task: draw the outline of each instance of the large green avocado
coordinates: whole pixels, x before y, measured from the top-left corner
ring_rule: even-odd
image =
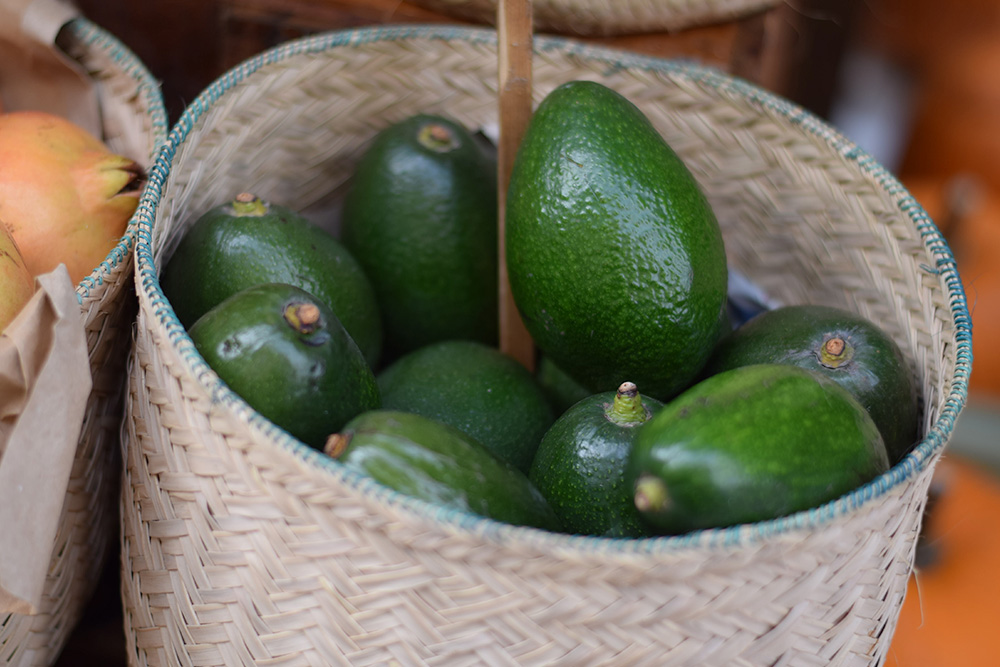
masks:
[[[291,284],[312,294],[330,307],[355,341],[373,368],[378,364],[382,343],[382,325],[373,287],[360,265],[346,248],[329,233],[287,207],[262,200],[251,193],[241,193],[232,201],[219,205],[204,213],[187,231],[162,272],[161,286],[181,323],[188,327],[199,317],[226,298],[250,286],[265,283]]]
[[[863,316],[838,308],[821,305],[787,305],[760,313],[726,336],[718,344],[705,369],[708,375],[740,366],[764,363],[787,363],[822,373],[850,391],[869,412],[883,436],[891,463],[898,462],[917,441],[918,407],[916,384],[900,348],[884,330]]]
[[[357,166],[342,208],[341,238],[371,277],[379,302],[384,324],[387,357],[393,358],[440,340],[467,339],[495,345],[498,338],[497,176],[495,159],[461,124],[440,116],[419,114],[379,131]]]
[[[522,472],[497,458],[479,443],[458,429],[420,415],[383,409],[366,412],[353,419],[327,441],[325,452],[346,465],[362,472],[382,484],[399,492],[448,508],[470,512],[504,522],[558,531],[561,525],[546,500]]]
[[[697,376],[715,343],[727,296],[727,266],[723,239],[714,213],[690,171],[639,109],[620,94],[597,82],[575,81],[556,88],[537,106],[514,161],[506,202],[506,259],[512,294],[525,325],[539,349],[567,373],[595,393],[631,380],[648,394],[662,400],[676,394]]]
[[[554,420],[554,415],[540,386],[526,368],[496,348],[474,341],[455,340],[434,343],[404,355],[377,375],[383,408],[420,414],[455,427],[471,436],[497,456],[527,473],[539,442]]]
[[[648,397],[642,397],[633,383],[625,382],[614,392],[604,392],[585,397],[567,410],[546,433],[539,446],[529,472],[529,478],[547,499],[568,532],[609,537],[642,537],[650,534],[634,506],[632,489],[625,483],[624,470],[633,444],[641,426],[663,407],[661,402]]]
[[[317,449],[322,448],[327,438],[357,414],[379,407],[379,395],[374,375],[356,344],[327,305],[310,294],[292,285],[265,282],[240,291],[213,307],[189,328],[189,335],[204,359],[225,383],[259,413],[307,444]]]
[[[846,389],[818,372],[780,363],[737,367],[702,380],[674,399],[640,429],[626,467],[626,481],[633,490],[636,507],[645,520],[664,534],[680,534],[699,529],[725,527],[780,517],[828,502],[868,482],[888,469],[888,458],[881,435],[868,413]]]

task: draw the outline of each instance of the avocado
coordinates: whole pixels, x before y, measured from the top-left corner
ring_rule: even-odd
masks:
[[[384,324],[386,353],[389,360],[439,340],[464,339],[496,345],[498,340],[497,174],[495,157],[460,123],[437,115],[417,114],[380,131],[361,157],[351,180],[342,208],[340,237],[371,277],[379,303]]]
[[[868,413],[848,391],[821,373],[786,364],[762,364],[741,367],[710,376],[672,400],[640,429],[626,466],[626,483],[633,489],[636,508],[648,523],[664,534],[681,534],[700,529],[717,528],[772,519],[817,506],[860,487],[888,469],[888,458],[882,437]]]
[[[325,448],[327,455],[401,493],[449,508],[469,512],[504,522],[556,531],[562,530],[559,521],[545,499],[523,473],[492,455],[485,447],[461,431],[421,415],[381,409],[367,412],[354,418],[337,434],[330,437]]]
[[[535,373],[536,380],[549,401],[555,415],[561,415],[576,403],[594,393],[580,384],[559,367],[546,355],[539,355]]]
[[[430,344],[403,356],[380,372],[377,377],[383,408],[420,414],[455,427],[471,436],[497,456],[527,473],[538,444],[555,418],[541,388],[526,368],[496,348],[475,341],[452,340]]]
[[[327,438],[358,413],[379,407],[378,390],[374,375],[357,345],[325,303],[302,289],[287,284],[265,283],[241,290],[215,306],[195,321],[188,332],[198,351],[223,382],[259,413],[303,442],[315,448],[322,448]]]
[[[287,207],[260,199],[251,193],[241,193],[234,200],[215,207],[201,215],[187,231],[162,272],[161,286],[181,323],[188,328],[199,317],[226,298],[245,288],[262,283],[292,284],[312,294],[330,307],[358,345],[372,368],[378,364],[382,343],[382,326],[374,290],[361,266],[344,246],[329,233]]]
[[[568,532],[607,537],[641,537],[650,535],[634,504],[632,488],[625,483],[624,473],[629,454],[641,426],[662,408],[662,402],[640,395],[635,384],[626,381],[614,392],[605,392],[589,396],[576,403],[559,418],[543,437],[529,472],[529,478],[546,498]]]
[[[820,372],[850,391],[870,414],[881,432],[892,464],[898,462],[917,442],[918,406],[916,383],[899,346],[883,329],[865,317],[843,309],[822,305],[805,304],[781,306],[756,315],[720,341],[706,366],[705,373],[712,374],[740,366],[763,363],[785,363]]]
[[[664,401],[691,383],[705,363],[715,342],[726,304],[728,271],[723,240],[715,214],[689,169],[635,105],[603,84],[577,80],[557,87],[543,99],[531,118],[513,163],[506,203],[506,259],[512,295],[526,327],[539,350],[593,393],[633,381],[647,394]]]

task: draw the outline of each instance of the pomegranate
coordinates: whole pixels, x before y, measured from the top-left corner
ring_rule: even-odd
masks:
[[[35,111],[11,111],[0,115],[0,216],[18,244],[29,272],[33,275],[44,274],[64,262],[72,280],[77,283],[93,271],[120,240],[136,207],[145,178],[143,170],[135,161],[110,151],[102,141],[74,123],[53,114]]]
[[[27,268],[15,241],[4,225],[0,223],[0,333],[13,320],[31,297],[34,291],[34,280]]]

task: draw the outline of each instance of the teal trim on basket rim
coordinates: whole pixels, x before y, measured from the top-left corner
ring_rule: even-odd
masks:
[[[136,95],[143,99],[150,119],[154,146],[151,162],[155,161],[158,152],[166,143],[169,127],[168,118],[159,84],[139,58],[115,37],[86,18],[78,17],[69,22],[66,27],[77,41],[108,56],[122,72],[134,79],[136,83]],[[76,286],[77,301],[81,304],[90,296],[91,291],[102,284],[109,273],[130,259],[135,241],[135,233],[138,227],[137,210],[127,224],[126,230],[120,240],[100,264]]]
[[[502,523],[461,511],[448,509],[400,494],[314,450],[259,415],[215,375],[193,345],[160,288],[152,252],[152,229],[160,197],[176,152],[203,113],[232,88],[265,66],[295,56],[379,41],[406,40],[453,40],[496,45],[496,31],[472,27],[425,25],[398,25],[331,32],[294,40],[258,54],[228,71],[199,94],[183,111],[151,171],[148,184],[139,205],[136,255],[137,287],[148,297],[154,315],[165,328],[169,339],[196,378],[211,394],[213,401],[226,405],[253,428],[272,440],[306,464],[322,468],[353,489],[381,503],[442,524],[448,529],[466,531],[498,543],[514,540],[550,550],[563,550],[620,555],[665,553],[682,548],[737,548],[795,531],[815,529],[878,498],[920,473],[946,444],[967,397],[968,378],[971,367],[971,319],[954,258],[943,236],[921,206],[883,166],[829,125],[811,113],[748,82],[700,64],[624,53],[563,38],[535,35],[535,52],[557,51],[607,64],[608,69],[633,68],[671,73],[782,118],[821,139],[859,168],[895,199],[898,207],[914,224],[936,264],[923,269],[943,277],[957,332],[956,369],[942,413],[915,449],[885,474],[840,498],[820,506],[777,519],[725,528],[703,530],[684,535],[636,539],[618,539],[562,534]]]

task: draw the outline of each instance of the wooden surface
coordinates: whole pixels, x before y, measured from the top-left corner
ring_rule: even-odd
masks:
[[[173,121],[196,94],[232,66],[265,49],[288,40],[323,31],[373,25],[407,23],[442,23],[470,25],[462,21],[400,0],[174,0],[170,3],[132,2],[125,0],[76,0],[84,15],[116,36],[134,52],[161,82],[165,103]],[[803,36],[802,15],[783,4],[778,10],[752,15],[735,22],[699,27],[676,33],[657,33],[588,38],[584,41],[654,56],[689,58],[725,69],[778,92],[788,77],[784,49]]]

